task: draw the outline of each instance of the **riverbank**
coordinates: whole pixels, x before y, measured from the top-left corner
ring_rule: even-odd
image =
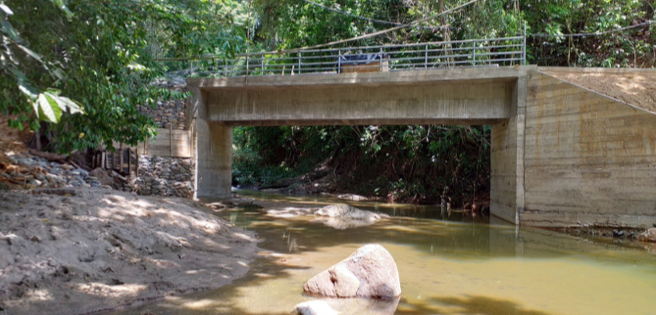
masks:
[[[255,234],[235,227],[210,213],[214,210],[187,199],[143,197],[107,189],[75,189],[67,188],[26,191],[0,191],[0,314],[74,314],[87,314],[134,306],[168,296],[185,294],[218,288],[246,275],[257,250]]]

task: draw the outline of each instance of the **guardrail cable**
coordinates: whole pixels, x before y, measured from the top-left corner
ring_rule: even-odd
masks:
[[[302,0],[305,2],[311,5],[319,7],[336,13],[346,15],[355,18],[372,22],[391,25],[402,25],[402,23],[392,22],[381,20],[363,17],[347,12],[335,9],[307,0]]]
[[[258,53],[260,55],[286,54],[300,52],[306,50],[323,48],[345,43],[374,37],[388,33],[397,30],[415,26],[419,24],[439,17],[443,15],[451,13],[478,2],[478,0],[473,0],[453,8],[434,15],[405,24],[368,34],[366,34],[347,39],[311,46],[280,51],[273,51]],[[191,58],[173,58],[153,59],[156,61],[190,61],[213,60],[223,58],[216,56],[203,56],[205,57]],[[248,56],[244,54],[240,54],[235,57],[241,57]]]
[[[602,32],[588,33],[566,34],[527,34],[527,36],[534,37],[547,38],[551,38],[555,37],[560,38],[581,37],[598,36],[608,34],[621,32],[653,24],[656,22],[648,19],[648,21],[634,25],[622,28]]]

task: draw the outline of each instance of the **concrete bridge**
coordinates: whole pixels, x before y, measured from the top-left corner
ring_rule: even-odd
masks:
[[[189,79],[188,86],[193,93],[188,108],[195,144],[197,197],[230,197],[231,184],[232,126],[415,124],[492,125],[491,214],[516,224],[555,227],[586,225],[648,227],[656,222],[656,101],[631,104],[619,95],[604,95],[560,78],[570,76],[575,79],[585,75],[615,76],[638,82],[635,76],[656,82],[656,71],[558,69],[529,66],[494,68],[467,68],[419,71],[282,76],[240,77],[212,79]],[[632,93],[632,89],[620,84],[611,94]]]

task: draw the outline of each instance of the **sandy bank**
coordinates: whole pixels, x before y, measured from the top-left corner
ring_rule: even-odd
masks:
[[[256,254],[256,242],[253,234],[235,227],[211,214],[211,210],[197,203],[183,199],[139,197],[131,194],[111,190],[91,189],[83,190],[53,191],[43,194],[30,194],[26,192],[0,192],[0,314],[85,314],[131,306],[170,295],[183,294],[221,287],[246,274],[250,263]]]

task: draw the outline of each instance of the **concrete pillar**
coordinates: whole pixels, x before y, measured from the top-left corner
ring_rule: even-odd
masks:
[[[192,126],[195,126],[194,134],[196,170],[195,194],[194,198],[204,197],[209,198],[229,198],[231,194],[232,141],[232,127],[226,126],[219,123],[213,122],[207,120],[207,111],[203,101],[204,97],[203,92],[197,88],[192,90],[192,95],[189,106],[191,112],[195,112],[195,117]]]
[[[514,224],[519,224],[519,213],[525,209],[525,202],[524,175],[525,170],[524,161],[524,147],[526,112],[527,76],[520,76],[512,88],[511,109],[511,115],[509,119],[492,126],[491,168],[491,177],[490,210],[491,214]]]

